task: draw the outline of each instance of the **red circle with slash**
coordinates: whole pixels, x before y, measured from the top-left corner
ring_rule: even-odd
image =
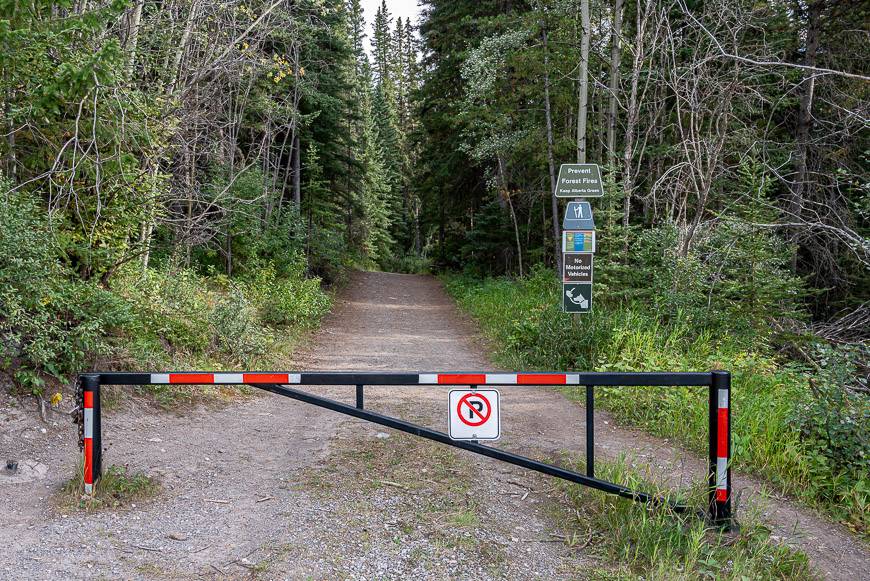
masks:
[[[469,426],[474,427],[480,426],[488,420],[491,414],[492,407],[488,399],[480,393],[468,393],[459,400],[456,411],[458,416],[463,423]],[[468,401],[472,397],[481,399],[485,407],[485,413],[482,413]],[[473,415],[477,416],[477,420],[466,419],[463,413],[463,405],[467,406],[473,413]]]

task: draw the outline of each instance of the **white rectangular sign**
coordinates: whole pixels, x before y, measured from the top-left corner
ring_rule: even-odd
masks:
[[[449,392],[448,413],[449,437],[455,440],[497,440],[500,436],[499,391],[494,389],[473,390],[469,389],[454,389]]]

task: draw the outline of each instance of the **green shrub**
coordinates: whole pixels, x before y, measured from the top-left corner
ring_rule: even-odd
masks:
[[[223,276],[207,276],[165,260],[161,266],[143,270],[135,261],[122,266],[111,280],[111,289],[80,279],[61,259],[64,255],[56,245],[45,214],[37,200],[26,194],[6,192],[0,203],[0,370],[10,375],[18,388],[40,396],[49,377],[61,382],[94,366],[101,357],[112,356],[112,367],[156,368],[253,366],[284,354],[289,343],[285,341],[274,352],[275,334],[270,326],[282,326],[282,337],[287,330],[313,329],[331,306],[331,299],[320,287],[320,280],[305,277],[305,262],[299,253],[291,250],[278,267],[259,257],[249,259],[245,276],[234,279]],[[186,400],[191,394],[175,386],[153,389],[160,402],[171,403],[180,395]],[[0,192],[9,189],[0,182]]]
[[[98,355],[108,353],[111,349],[107,336],[114,328],[123,326],[132,320],[132,315],[124,302],[92,282],[80,282],[62,263],[45,213],[28,194],[6,192],[0,200],[0,367],[10,374],[18,387],[36,395],[42,395],[46,379],[50,376],[60,381],[70,374],[82,371]],[[0,182],[0,192],[9,189]]]
[[[168,350],[170,354],[177,353],[197,354],[205,352],[210,347],[209,314],[215,301],[210,292],[208,281],[190,269],[175,268],[167,266],[160,269],[148,269],[143,273],[140,268],[128,268],[118,275],[115,281],[115,292],[124,298],[136,312],[136,325],[128,328],[130,338],[136,348],[137,359],[151,360],[145,353]]]
[[[255,307],[245,295],[243,285],[230,281],[226,293],[221,296],[210,313],[209,318],[213,350],[231,357],[233,361],[241,365],[249,364],[257,357],[266,353],[272,338],[270,331],[263,327]]]
[[[424,257],[410,254],[400,256],[390,256],[380,261],[380,266],[384,271],[391,272],[413,274],[430,274],[432,263],[428,257]]]
[[[824,365],[810,380],[811,396],[802,398],[788,418],[797,425],[802,445],[806,450],[804,454],[808,483],[824,501],[839,508],[843,517],[858,514],[864,517],[853,521],[854,526],[870,532],[870,485],[866,476],[870,473],[870,398],[850,390],[853,386],[867,390],[867,378],[859,373],[859,363],[867,358],[866,348],[855,346],[840,346],[835,349],[829,346],[819,346],[814,354]]]
[[[320,280],[316,278],[306,278],[301,268],[294,272],[285,272],[284,276],[280,276],[271,264],[257,270],[245,283],[245,293],[251,299],[258,310],[263,321],[271,325],[294,326],[305,328],[314,328],[319,324],[320,320],[331,308],[331,298],[321,289]]]

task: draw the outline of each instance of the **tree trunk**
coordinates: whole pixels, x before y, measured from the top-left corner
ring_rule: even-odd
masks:
[[[516,214],[514,210],[510,194],[508,187],[503,157],[499,153],[498,157],[499,179],[501,183],[501,190],[500,194],[503,195],[508,207],[515,233],[515,240],[517,248],[518,263],[519,267],[519,276],[523,277],[524,273],[522,255],[522,249]]]
[[[143,274],[147,269],[149,265],[151,250],[151,239],[156,218],[156,207],[158,203],[158,198],[156,190],[152,190],[151,197],[147,202],[147,206],[146,217],[140,228],[140,243],[143,249],[142,252],[141,263]],[[155,160],[150,169],[151,173],[151,182],[152,186],[156,183],[159,167],[159,163]]]
[[[618,108],[617,93],[619,89],[620,69],[622,22],[624,0],[615,0],[613,15],[609,87],[609,106],[607,132],[607,146],[608,162],[611,172],[615,172],[616,157],[615,146],[615,139],[618,114]]]
[[[125,68],[127,80],[132,79],[133,71],[135,63],[142,12],[144,5],[144,0],[137,0],[132,12],[129,17],[128,31],[125,45],[125,49],[127,53],[127,59]]]
[[[226,266],[225,270],[228,277],[231,277],[233,273],[233,258],[232,235],[231,230],[228,223],[226,234]]]
[[[175,91],[177,83],[181,74],[181,67],[186,48],[192,34],[193,26],[198,6],[198,0],[193,0],[187,17],[181,39],[174,55],[170,81],[167,86],[167,93],[171,94]]]
[[[589,0],[581,0],[580,4],[582,29],[581,38],[578,106],[577,119],[577,163],[587,163],[587,137],[588,83],[589,49],[590,45],[591,27],[589,11]]]
[[[301,168],[300,141],[298,133],[294,136],[293,153],[293,159],[292,163],[293,167],[293,202],[297,209],[301,209]]]
[[[545,107],[547,142],[547,149],[550,183],[550,193],[553,217],[553,230],[555,254],[555,263],[557,276],[561,276],[562,265],[559,214],[559,207],[558,200],[555,196],[556,182],[554,152],[554,143],[550,97],[549,61],[548,54],[547,30],[544,26],[542,33],[544,56],[544,77]]]
[[[625,145],[623,153],[623,214],[622,223],[626,230],[630,223],[630,213],[634,182],[634,176],[632,170],[632,164],[634,156],[634,144],[639,115],[639,106],[638,99],[640,72],[645,58],[645,35],[652,5],[652,1],[648,0],[643,13],[638,5],[636,33],[632,70],[630,94],[627,109],[627,116],[625,132]],[[628,236],[625,232],[625,251],[628,251]]]
[[[812,111],[815,80],[815,72],[807,71],[802,82],[802,89],[796,127],[795,179],[791,187],[791,194],[788,205],[788,212],[787,221],[796,223],[800,221],[808,184],[808,155],[811,129],[813,124]],[[822,1],[816,1],[809,5],[808,12],[805,59],[804,64],[811,67],[816,65],[817,56],[819,45],[819,24]],[[790,240],[795,246],[791,261],[792,272],[796,272],[797,268],[798,251],[797,246],[801,227],[791,229]]]

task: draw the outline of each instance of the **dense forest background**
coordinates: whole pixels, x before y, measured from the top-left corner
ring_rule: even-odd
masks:
[[[283,345],[288,330],[312,328],[331,305],[322,283],[339,283],[350,268],[463,273],[444,278],[461,305],[500,324],[500,338],[521,364],[539,367],[735,367],[750,375],[770,371],[769,391],[785,386],[811,394],[799,410],[789,390],[775,425],[795,427],[795,441],[817,442],[800,462],[779,465],[768,460],[795,450],[756,450],[754,469],[782,472],[797,494],[815,474],[827,486],[806,494],[828,506],[845,505],[849,521],[866,529],[868,447],[868,336],[870,332],[870,187],[868,5],[858,1],[425,0],[420,24],[393,18],[383,3],[369,32],[358,0],[65,0],[0,0],[0,193],[0,365],[17,389],[39,396],[88,366],[231,366],[263,364]],[[593,202],[598,228],[595,313],[582,321],[560,314],[555,291],[561,206],[552,193],[559,163],[598,162],[606,182],[606,196]],[[627,355],[643,329],[649,342],[646,359]]]

